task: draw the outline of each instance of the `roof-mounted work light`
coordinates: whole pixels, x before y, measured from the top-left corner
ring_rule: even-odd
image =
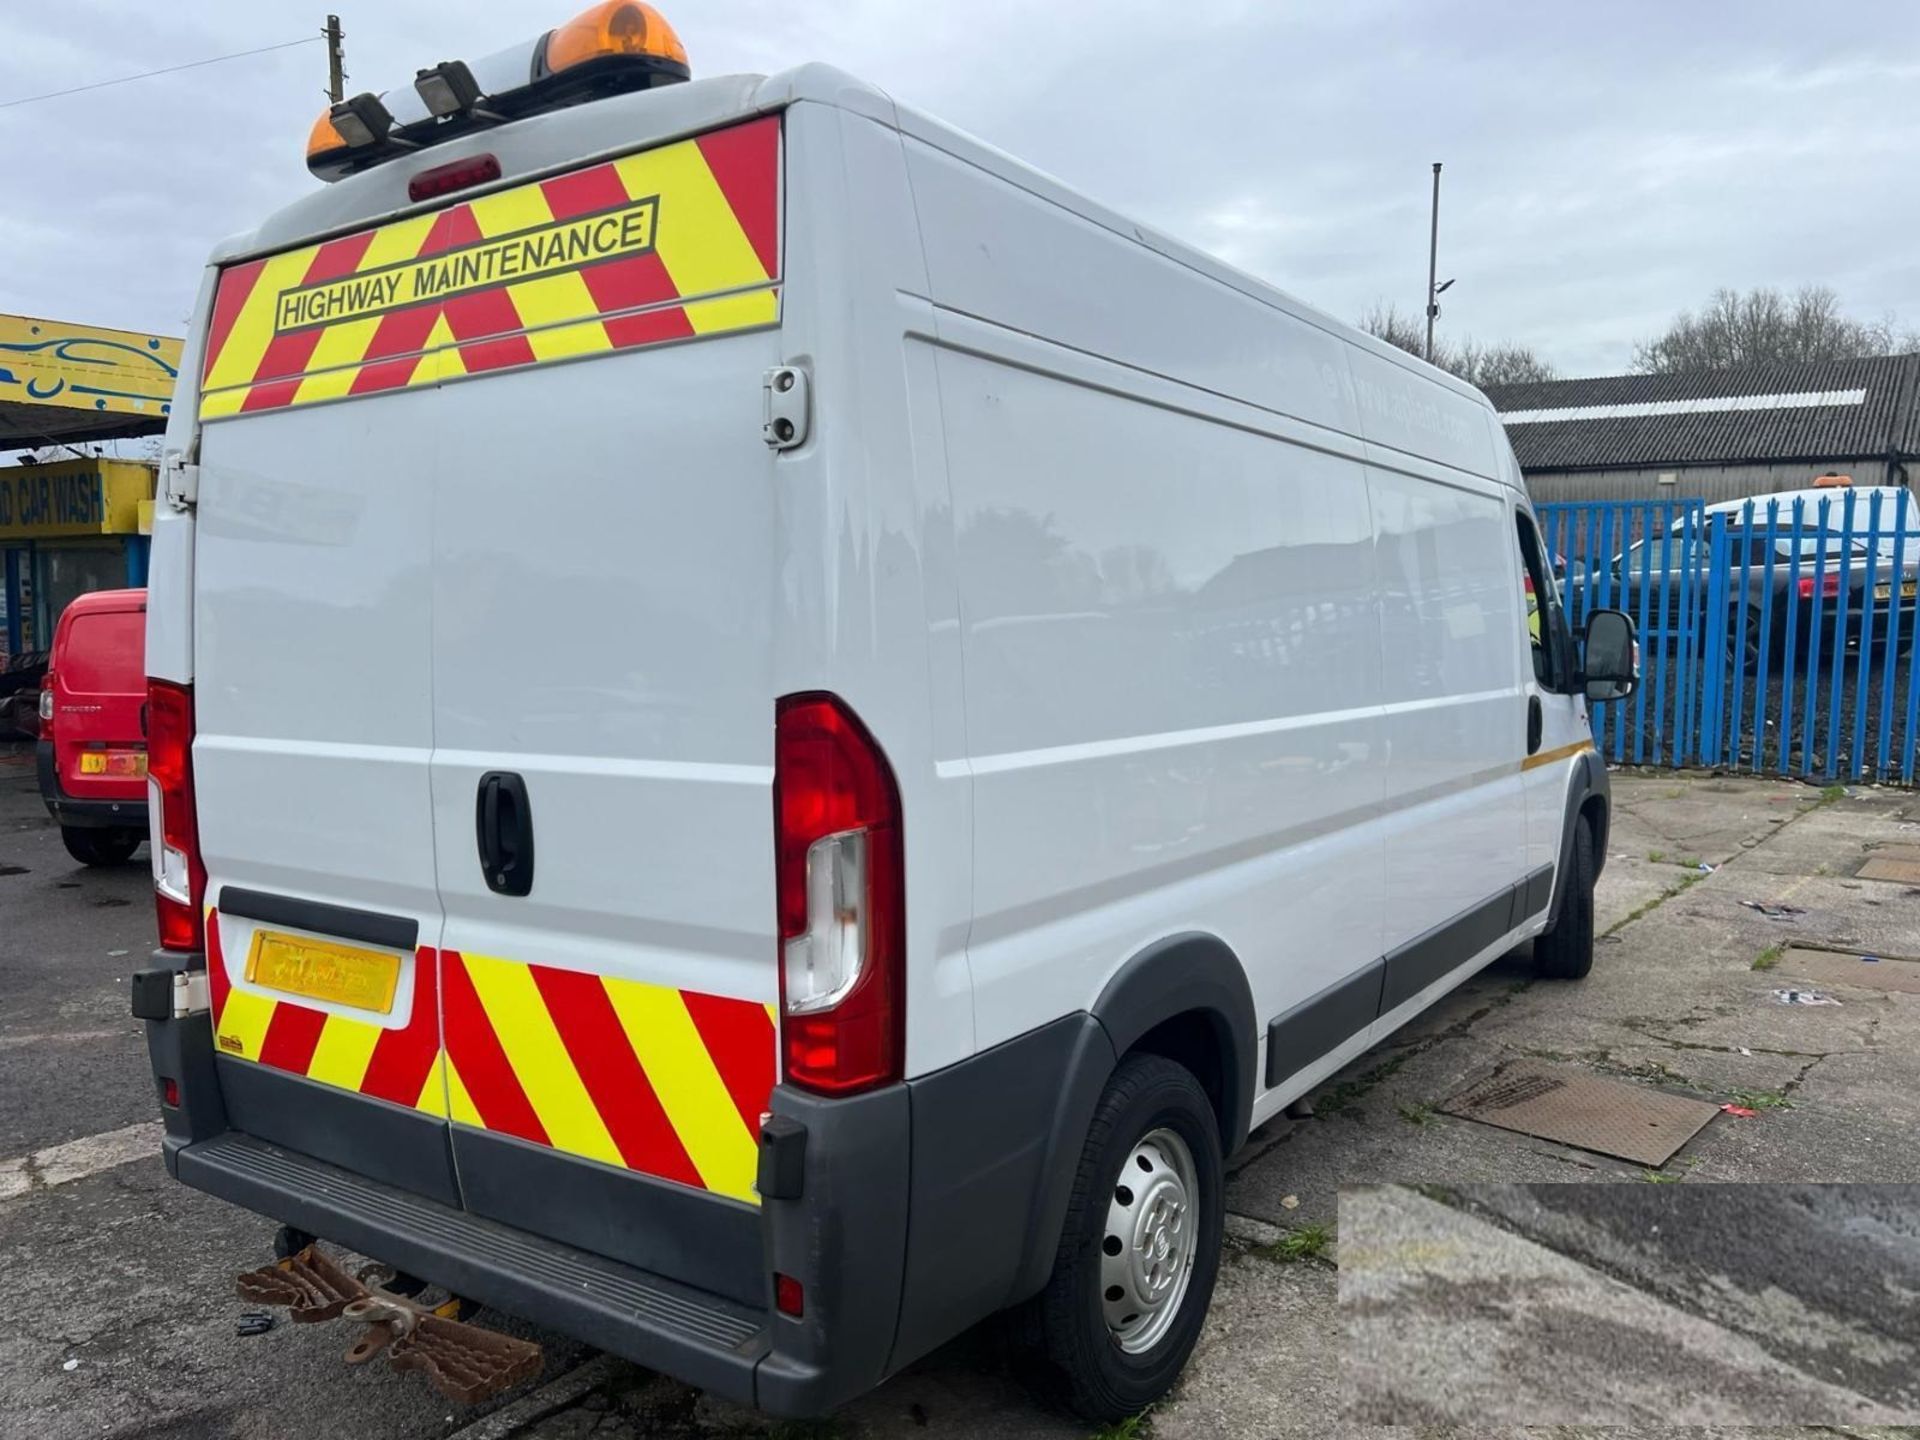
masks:
[[[414,89],[431,114],[440,119],[473,112],[479,109],[483,93],[469,66],[462,60],[442,61],[438,66],[419,70],[414,81]]]
[[[440,144],[491,126],[551,110],[687,80],[691,74],[684,45],[659,11],[643,0],[601,0],[571,20],[530,40],[472,62],[452,60],[416,72],[412,95],[403,90],[358,95],[334,105],[317,118],[308,143],[308,168],[323,179],[335,180],[380,164],[400,153]]]
[[[379,97],[368,91],[348,98],[332,106],[329,115],[334,130],[348,147],[356,149],[367,148],[386,142],[393,128],[394,117]]]

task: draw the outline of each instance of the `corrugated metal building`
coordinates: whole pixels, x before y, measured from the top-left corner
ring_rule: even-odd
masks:
[[[1501,414],[1534,500],[1543,501],[1701,498],[1712,502],[1809,486],[1821,473],[1849,473],[1857,484],[1909,484],[1908,466],[1920,463],[1920,421],[1915,402],[1920,354],[1667,375],[1628,375],[1487,387],[1487,393]]]

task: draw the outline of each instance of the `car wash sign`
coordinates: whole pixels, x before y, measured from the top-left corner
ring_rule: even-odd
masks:
[[[154,470],[138,463],[84,459],[67,462],[0,469],[0,542],[137,533],[141,502],[153,498]]]

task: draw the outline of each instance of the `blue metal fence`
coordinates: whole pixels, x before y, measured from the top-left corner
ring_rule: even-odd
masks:
[[[1642,681],[1633,698],[1594,708],[1594,733],[1614,762],[1735,768],[1808,778],[1913,782],[1920,729],[1920,672],[1913,664],[1916,572],[1920,572],[1920,508],[1907,491],[1837,489],[1814,500],[1757,499],[1710,511],[1701,501],[1569,502],[1537,507],[1575,633],[1593,607],[1622,608],[1634,617],[1641,641]]]

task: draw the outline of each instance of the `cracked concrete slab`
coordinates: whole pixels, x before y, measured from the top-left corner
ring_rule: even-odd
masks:
[[[1448,1190],[1449,1201],[1646,1292],[1746,1336],[1780,1361],[1920,1419],[1920,1185],[1717,1184],[1686,1186],[1465,1185]]]
[[[1346,1240],[1339,1287],[1351,1419],[1374,1424],[1903,1424],[1920,1418],[1902,1383],[1860,1356],[1885,1357],[1886,1337],[1846,1335],[1858,1365],[1836,1379],[1768,1349],[1742,1330],[1630,1283],[1504,1225],[1399,1186],[1344,1193],[1340,1221]],[[1628,1187],[1563,1187],[1605,1198],[1590,1205],[1600,1215],[1606,1202],[1653,1193]],[[1802,1306],[1794,1313],[1844,1323],[1827,1312]],[[1817,1367],[1830,1369],[1830,1350],[1820,1350]],[[1632,1239],[1604,1230],[1625,1248]]]

